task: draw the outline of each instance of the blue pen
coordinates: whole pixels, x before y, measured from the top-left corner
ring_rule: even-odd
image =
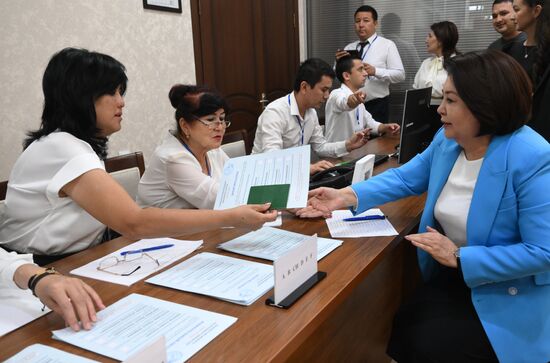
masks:
[[[162,245],[144,248],[143,249],[135,250],[124,251],[120,253],[123,256],[130,254],[142,253],[152,251],[168,248],[172,247],[175,245],[173,244],[164,244],[166,245]]]
[[[351,222],[353,221],[357,221],[376,220],[382,220],[386,218],[386,216],[384,215],[367,215],[369,216],[353,217],[343,219],[343,221]]]

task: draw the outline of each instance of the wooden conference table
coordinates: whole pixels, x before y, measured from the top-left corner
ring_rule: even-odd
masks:
[[[272,290],[249,307],[237,305],[207,297],[156,286],[141,281],[129,287],[83,278],[89,284],[99,293],[106,306],[131,293],[138,293],[186,305],[237,317],[238,321],[191,358],[191,362],[206,362],[333,361],[389,362],[385,349],[394,313],[403,299],[414,287],[419,279],[414,250],[402,236],[416,231],[424,203],[424,195],[386,204],[380,207],[399,233],[400,236],[344,239],[344,244],[319,262],[319,270],[327,272],[327,277],[305,295],[287,311],[264,305],[266,298],[272,294]],[[51,338],[51,331],[65,326],[59,315],[48,314],[0,338],[0,362],[31,344],[40,343],[100,361],[111,361],[110,359]],[[119,238],[66,258],[54,264],[63,274],[126,245],[130,241]],[[204,239],[203,250],[250,260],[254,259],[218,250],[216,245],[245,233],[242,229],[225,229],[185,236],[184,239]],[[284,212],[282,228],[309,235],[316,233],[322,237],[331,237],[323,219],[302,220]],[[357,150],[345,159],[352,159],[366,153],[391,153],[398,139],[382,137],[371,141],[361,150]],[[375,168],[375,173],[397,165],[395,158]]]

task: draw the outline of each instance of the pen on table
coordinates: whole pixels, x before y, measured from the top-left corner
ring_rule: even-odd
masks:
[[[369,216],[352,217],[348,218],[344,218],[343,221],[351,222],[353,221],[357,221],[376,220],[382,220],[386,218],[386,216],[384,215],[367,215]]]
[[[174,245],[174,244],[166,244],[162,245],[150,247],[149,247],[141,249],[135,250],[124,251],[120,253],[122,256],[130,254],[142,253],[152,251],[168,248],[175,246]]]

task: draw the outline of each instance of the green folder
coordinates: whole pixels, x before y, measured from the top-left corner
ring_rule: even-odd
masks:
[[[275,185],[251,186],[248,199],[247,204],[263,204],[271,201],[271,209],[275,210],[287,208],[288,196],[289,194],[290,184],[279,184]]]

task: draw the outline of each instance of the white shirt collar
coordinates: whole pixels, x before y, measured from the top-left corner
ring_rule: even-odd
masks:
[[[348,86],[343,83],[341,85],[341,89],[347,94],[353,94],[353,92]]]
[[[370,43],[368,44],[372,44],[375,38],[378,36],[376,32],[372,35],[370,36],[372,37],[370,37],[366,40]]]
[[[287,96],[287,103],[289,99],[290,101],[290,114],[293,116],[297,116],[301,118],[301,114],[300,116],[298,105],[295,97],[295,93],[293,90],[289,95],[290,97]]]

